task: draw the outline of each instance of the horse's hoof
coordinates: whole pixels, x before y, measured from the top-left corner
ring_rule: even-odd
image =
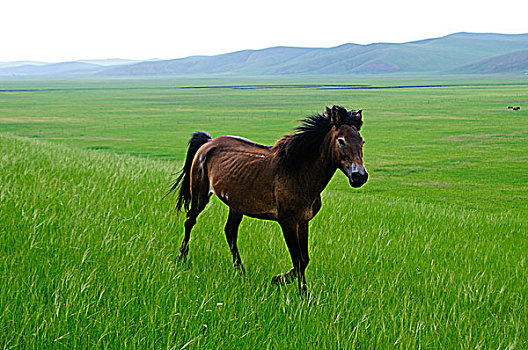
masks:
[[[308,295],[307,286],[308,285],[304,284],[299,288],[299,290],[301,297],[306,298]]]
[[[271,283],[274,285],[279,286],[283,286],[286,284],[286,280],[284,274],[280,274],[273,277]]]
[[[181,254],[177,255],[176,260],[178,262],[185,262],[187,257],[187,254],[179,253]]]
[[[185,261],[188,253],[189,251],[189,247],[187,246],[183,246],[179,248],[179,255],[177,256],[177,260],[180,261]]]
[[[292,269],[286,273],[282,273],[273,277],[272,280],[272,284],[277,285],[284,285],[289,284],[293,282],[297,276],[294,269]]]
[[[235,264],[234,267],[236,271],[243,275],[245,274],[245,269],[243,265],[241,264]]]

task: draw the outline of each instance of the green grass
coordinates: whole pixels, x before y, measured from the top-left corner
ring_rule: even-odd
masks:
[[[171,89],[180,84],[210,85],[207,81],[176,82],[167,80],[60,82],[6,82],[12,87],[52,87],[59,90],[0,94],[0,228],[0,344],[5,348],[293,348],[519,348],[528,347],[527,241],[528,120],[525,108],[515,113],[504,108],[510,104],[528,106],[524,82],[512,79],[485,81],[454,81],[466,86],[428,89],[364,90],[275,89],[253,90],[212,89],[192,90]],[[227,210],[215,197],[199,219],[192,235],[188,262],[178,263],[175,256],[182,237],[183,216],[174,212],[174,198],[161,200],[171,176],[179,167],[190,132],[202,129],[215,135],[236,134],[269,144],[298,124],[294,121],[333,102],[365,109],[365,161],[371,176],[367,185],[358,190],[351,189],[343,175],[338,173],[323,194],[323,210],[310,224],[310,264],[307,270],[309,296],[303,300],[294,285],[278,289],[270,284],[271,277],[290,268],[291,262],[278,224],[245,218],[240,228],[239,247],[248,274],[241,276],[234,271],[223,231]]]

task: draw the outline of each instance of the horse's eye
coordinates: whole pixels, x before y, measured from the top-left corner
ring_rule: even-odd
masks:
[[[337,141],[339,146],[342,147],[345,145],[345,140],[342,138],[338,138]]]

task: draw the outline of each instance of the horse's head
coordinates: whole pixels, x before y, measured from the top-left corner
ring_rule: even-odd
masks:
[[[349,179],[350,185],[357,188],[365,184],[368,178],[368,174],[363,163],[363,149],[364,140],[359,133],[362,123],[362,115],[361,110],[357,111],[352,110],[348,111],[344,108],[339,106],[334,106],[331,108],[326,107],[325,115],[329,118],[332,125],[329,137],[330,147],[330,151],[337,167],[342,170]]]

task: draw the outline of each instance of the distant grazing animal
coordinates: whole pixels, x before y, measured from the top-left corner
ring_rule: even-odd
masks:
[[[184,166],[168,193],[178,189],[177,209],[187,209],[184,238],[179,250],[181,259],[188,255],[190,234],[198,215],[206,206],[213,192],[230,208],[225,230],[226,238],[232,254],[234,266],[244,272],[237,245],[238,228],[244,215],[255,218],[277,221],[281,227],[294,266],[290,271],[275,276],[272,280],[273,284],[281,285],[293,282],[297,278],[299,290],[306,293],[305,270],[309,262],[308,247],[308,222],[319,212],[321,205],[320,195],[338,168],[347,176],[352,187],[360,187],[367,181],[368,175],[363,163],[363,147],[364,141],[359,132],[363,123],[361,111],[347,110],[339,105],[331,108],[326,107],[325,113],[306,117],[294,134],[285,136],[276,142],[275,146],[264,146],[240,137],[223,136],[212,139],[206,132],[196,132],[191,136]]]
[[[514,107],[513,110],[515,111],[520,110],[520,107]]]
[[[513,109],[515,107],[511,106],[508,106],[508,109]]]

